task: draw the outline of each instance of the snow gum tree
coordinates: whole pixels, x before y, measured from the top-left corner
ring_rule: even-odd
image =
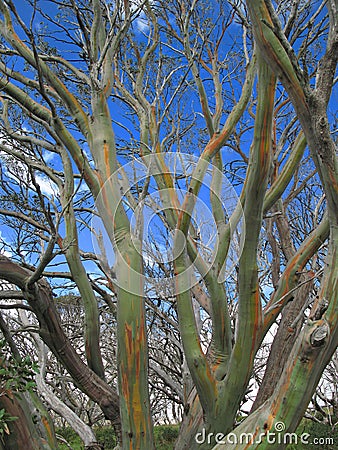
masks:
[[[151,400],[161,388],[170,402],[182,404],[182,421],[176,449],[271,448],[269,433],[282,433],[274,448],[285,447],[282,436],[296,429],[337,346],[338,331],[337,322],[338,169],[334,131],[336,122],[333,98],[338,54],[337,5],[336,0],[305,2],[175,0],[171,1],[45,0],[30,2],[0,0],[0,74],[1,109],[0,150],[2,179],[0,205],[3,253],[0,258],[0,278],[16,288],[1,295],[3,309],[27,308],[37,322],[36,346],[46,345],[73,380],[74,385],[94,402],[114,427],[121,449],[154,449]],[[84,315],[83,346],[76,346],[53,298],[65,293],[79,297]],[[103,309],[111,317],[114,339],[103,342]],[[117,381],[112,375],[110,353],[114,353]],[[11,341],[11,332],[5,322],[2,330]],[[98,448],[94,439],[88,448]],[[17,297],[20,304],[7,303]]]

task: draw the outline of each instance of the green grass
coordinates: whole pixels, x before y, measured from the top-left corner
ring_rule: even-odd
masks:
[[[158,450],[172,450],[178,434],[179,425],[167,425],[165,426],[156,426],[154,430],[154,436],[156,448]],[[104,450],[112,450],[116,445],[116,440],[112,428],[108,427],[97,427],[92,430],[94,431],[98,441],[103,446]],[[83,450],[84,448],[82,441],[74,431],[69,427],[64,428],[59,428],[56,430],[57,434],[62,436],[69,444],[73,450]],[[60,442],[59,447],[60,450],[70,450],[67,445]]]
[[[287,450],[334,450],[338,448],[338,429],[329,426],[323,423],[318,423],[307,419],[303,419],[297,429],[296,434],[298,438],[297,444],[290,444],[287,446]],[[302,435],[305,442],[301,442]]]
[[[154,437],[156,449],[161,450],[172,450],[178,435],[179,429],[179,425],[168,425],[164,426],[158,426],[154,428]]]

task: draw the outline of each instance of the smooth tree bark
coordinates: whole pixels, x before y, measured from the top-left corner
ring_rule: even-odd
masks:
[[[118,44],[129,24],[131,15],[129,3],[125,3],[125,14],[124,23],[114,39],[105,33],[100,2],[94,1],[92,5],[94,14],[90,40],[90,48],[92,67],[88,81],[92,95],[92,115],[90,121],[77,99],[71,94],[63,83],[42,59],[36,57],[34,44],[31,50],[15,33],[9,11],[15,7],[11,3],[9,7],[3,2],[0,6],[4,17],[4,35],[28,63],[36,69],[42,78],[46,78],[60,99],[73,116],[81,132],[86,136],[96,167],[95,171],[90,167],[79,145],[65,127],[57,113],[54,105],[49,102],[50,110],[30,100],[26,99],[35,112],[44,121],[50,122],[57,135],[57,140],[65,146],[85,178],[95,199],[101,187],[103,203],[98,202],[98,209],[104,218],[108,216],[105,225],[113,245],[116,245],[123,264],[126,259],[131,267],[123,267],[119,272],[121,287],[118,292],[118,316],[119,386],[123,395],[121,403],[122,437],[124,447],[141,448],[152,448],[152,433],[147,376],[147,356],[143,291],[140,284],[140,294],[130,294],[130,285],[138,285],[139,281],[132,278],[128,271],[134,271],[141,280],[140,252],[131,244],[129,222],[120,202],[121,195],[116,187],[115,172],[117,166],[115,142],[107,100],[112,88],[112,60]],[[60,150],[63,156],[66,179],[62,188],[67,235],[62,244],[66,249],[66,256],[74,279],[84,299],[86,307],[88,339],[86,345],[89,364],[102,377],[102,364],[99,358],[97,316],[95,301],[79,259],[76,244],[77,239],[72,214],[71,196],[73,195],[71,167],[64,152]],[[59,323],[52,323],[58,320],[54,310],[52,319],[46,327],[51,326],[52,330],[41,330],[41,334],[49,348],[71,364],[76,381],[88,395],[92,377],[83,382],[84,378],[80,366],[75,367],[80,358],[75,358],[73,349],[63,334],[61,338],[66,343],[59,352],[54,337],[62,330]],[[117,396],[109,387],[105,386],[105,396],[98,401],[105,414],[117,424]],[[49,243],[51,247],[32,278],[25,281],[28,290],[32,289],[51,255],[56,236],[53,236]],[[13,84],[11,88],[24,100],[25,94]],[[32,34],[24,27],[32,40]],[[112,213],[116,209],[116,213],[112,220]],[[39,311],[39,320],[43,319]],[[82,370],[85,374],[88,370]]]
[[[20,396],[19,397],[13,396],[13,398],[9,398],[4,395],[0,397],[0,407],[5,409],[7,414],[17,419],[8,423],[9,433],[4,433],[3,437],[0,440],[0,448],[7,450],[12,450],[20,448],[26,448],[30,450],[45,450],[56,449],[58,446],[50,446],[47,440],[44,439],[39,435],[37,427],[34,421],[34,417],[30,413],[30,409],[25,402],[25,399]]]
[[[53,421],[46,407],[34,390],[25,390],[25,381],[22,379],[22,392],[13,392],[10,388],[8,392],[2,391],[0,397],[0,403],[6,411],[8,415],[16,418],[13,424],[10,420],[8,424],[9,429],[9,433],[5,433],[3,437],[5,448],[19,448],[24,445],[25,439],[28,439],[34,448],[57,449],[57,441]],[[0,330],[10,349],[15,362],[21,362],[22,358],[5,320],[0,313]],[[18,415],[13,414],[17,411]]]
[[[299,335],[302,327],[302,318],[310,293],[313,288],[313,272],[309,272],[300,279],[301,287],[295,291],[293,299],[284,307],[276,335],[271,346],[270,354],[267,360],[263,379],[254,402],[251,409],[253,411],[260,407],[266,400],[270,398],[276,388],[293,347],[295,341]]]
[[[17,286],[22,290],[24,297],[30,305],[36,316],[39,322],[40,328],[39,334],[44,342],[57,358],[65,367],[81,390],[87,394],[91,399],[99,404],[107,419],[111,420],[119,437],[120,431],[119,400],[116,391],[109,386],[88,367],[81,359],[74,349],[61,326],[59,318],[54,304],[51,290],[48,284],[44,281],[37,282],[27,287],[27,282],[33,273],[28,270],[23,268],[11,261],[6,257],[1,255],[0,259],[1,273],[1,278]]]
[[[96,450],[101,449],[101,445],[97,441],[96,437],[92,429],[68,406],[57,396],[47,384],[45,378],[46,374],[47,352],[47,348],[38,334],[32,332],[31,335],[37,351],[38,355],[39,372],[35,376],[37,390],[39,394],[51,409],[61,417],[66,420],[68,424],[79,436],[83,442],[86,450]],[[30,323],[25,311],[20,311],[19,313],[21,322],[25,326],[29,327]]]
[[[287,433],[295,430],[310,400],[320,376],[321,371],[320,366],[326,366],[337,346],[337,269],[337,162],[336,147],[330,135],[326,110],[330,95],[337,63],[338,34],[337,30],[338,20],[336,2],[328,2],[330,25],[325,53],[320,62],[315,87],[311,88],[306,81],[283,32],[271,1],[254,1],[247,3],[257,44],[265,60],[272,68],[287,90],[300,121],[313,159],[321,178],[326,196],[329,221],[330,235],[329,251],[326,261],[321,289],[305,327],[296,340],[276,388],[267,401],[236,429],[237,436],[246,431],[253,433],[254,437],[267,435],[277,422],[282,421],[285,427],[283,431]],[[271,448],[267,439],[262,440],[258,439],[250,448]],[[218,445],[217,448],[245,448],[245,442],[241,445]],[[283,441],[278,447],[284,448]]]

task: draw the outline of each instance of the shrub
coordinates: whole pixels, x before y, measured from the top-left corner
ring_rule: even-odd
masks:
[[[175,441],[178,437],[179,425],[164,425],[162,426],[155,426],[154,431],[155,447],[159,450],[172,450],[174,446]]]
[[[178,435],[179,425],[166,425],[164,426],[156,426],[154,430],[155,445],[157,450],[172,450],[176,439]],[[106,426],[96,427],[93,429],[99,443],[103,446],[104,450],[113,450],[116,445],[116,438],[112,427]],[[83,450],[84,448],[83,443],[71,427],[65,427],[56,429],[57,434],[62,436],[69,444],[73,450]],[[60,442],[59,447],[60,450],[69,450],[66,444]]]
[[[299,442],[296,444],[291,444],[287,446],[287,450],[318,450],[319,448],[322,450],[334,450],[337,448],[338,438],[338,430],[324,423],[320,423],[312,421],[313,420],[303,419],[296,431],[297,436],[300,438],[303,433],[307,433],[309,435],[306,439],[307,443],[303,443]]]

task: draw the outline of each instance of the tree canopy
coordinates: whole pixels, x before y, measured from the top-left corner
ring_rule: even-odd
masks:
[[[178,0],[168,1],[48,0],[24,1],[0,0],[0,148],[1,170],[0,207],[1,235],[0,276],[4,283],[0,292],[0,328],[17,363],[29,353],[41,368],[35,393],[25,392],[18,404],[25,412],[18,418],[37,448],[56,448],[56,441],[46,404],[59,416],[72,423],[88,448],[98,448],[90,426],[103,418],[113,425],[121,449],[154,449],[153,424],[164,420],[181,422],[176,449],[209,448],[270,448],[269,433],[294,433],[310,402],[319,410],[325,397],[328,415],[337,414],[337,393],[324,395],[316,388],[337,347],[338,165],[336,147],[337,116],[334,92],[338,51],[337,1],[231,1]],[[40,411],[35,425],[25,418],[34,409]],[[250,445],[239,438],[245,433],[251,437]]]

